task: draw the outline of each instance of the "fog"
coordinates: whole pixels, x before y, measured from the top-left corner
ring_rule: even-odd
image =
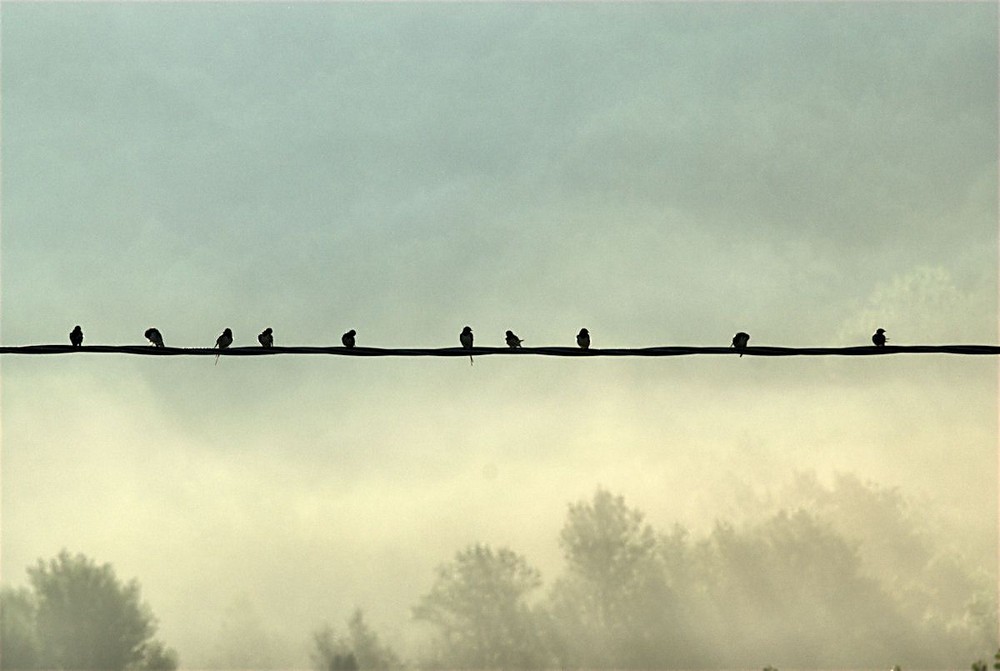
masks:
[[[210,346],[226,326],[244,346],[270,325],[277,344],[328,345],[354,327],[360,344],[384,347],[455,347],[463,325],[473,326],[477,344],[500,345],[508,328],[532,345],[569,345],[585,325],[596,348],[676,344],[727,345],[737,330],[759,345],[863,345],[882,326],[893,344],[992,343],[997,340],[997,14],[995,5],[861,4],[140,4],[8,5],[2,7],[2,344],[63,343],[78,323],[88,344],[142,343],[145,328],[157,326],[170,346]],[[724,356],[647,359],[504,357],[445,359],[318,357],[136,357],[78,353],[2,358],[2,585],[24,585],[26,567],[67,549],[113,565],[119,577],[137,582],[183,668],[304,668],[324,626],[339,646],[355,613],[408,665],[445,664],[435,623],[413,617],[442,567],[470,548],[510,549],[540,576],[524,602],[540,641],[530,664],[621,665],[620,650],[647,650],[633,665],[698,666],[967,665],[994,645],[997,549],[997,362],[989,357],[930,355],[788,359]],[[594,502],[599,491],[621,499],[651,530],[663,599],[635,602],[626,634],[570,617],[582,588],[559,540],[572,506]],[[790,624],[859,637],[838,647],[805,637]],[[831,569],[824,580],[794,582],[804,567]],[[645,649],[625,634],[663,642]]]

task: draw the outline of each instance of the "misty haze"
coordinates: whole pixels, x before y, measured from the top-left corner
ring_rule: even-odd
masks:
[[[466,325],[480,347],[632,348],[670,345],[727,347],[743,332],[753,347],[875,347],[878,328],[892,346],[997,343],[998,12],[996,3],[416,3],[5,3],[0,7],[2,211],[0,238],[0,346],[75,343],[73,353],[2,356],[0,473],[0,667],[25,670],[368,669],[964,669],[997,653],[997,357],[938,354],[827,356],[544,357],[531,354],[445,358],[293,355],[231,356],[242,347],[458,348]],[[143,345],[161,356],[93,353],[93,345]],[[207,356],[167,356],[172,348],[214,348]]]

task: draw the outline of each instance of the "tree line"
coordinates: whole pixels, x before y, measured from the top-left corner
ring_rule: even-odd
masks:
[[[540,570],[516,550],[480,542],[468,545],[439,565],[409,614],[425,631],[424,644],[403,657],[381,639],[357,609],[340,632],[327,624],[312,633],[310,659],[316,671],[357,671],[403,669],[499,669],[834,668],[954,668],[996,647],[995,575],[963,557],[962,548],[948,543],[899,492],[840,474],[831,486],[821,485],[814,476],[800,476],[794,485],[796,505],[770,509],[750,522],[720,522],[698,536],[679,525],[658,531],[620,496],[599,487],[590,498],[570,504],[558,540],[565,561],[561,573],[546,585]],[[156,638],[156,621],[135,580],[120,582],[110,565],[66,552],[28,568],[29,586],[0,590],[0,666],[4,669],[92,669],[104,671],[176,671],[179,655]]]
[[[413,616],[431,627],[430,643],[417,664],[423,668],[528,669],[565,668],[581,669],[756,668],[773,665],[802,668],[887,668],[895,664],[905,667],[950,668],[996,647],[995,576],[971,569],[959,551],[943,547],[920,523],[899,492],[840,475],[831,489],[806,476],[799,483],[807,506],[774,511],[758,522],[740,525],[721,521],[699,539],[678,525],[663,533],[646,522],[644,514],[607,490],[598,489],[591,499],[571,504],[558,540],[566,563],[562,574],[542,593],[541,573],[523,556],[508,548],[474,543],[438,567],[431,588],[413,609]]]

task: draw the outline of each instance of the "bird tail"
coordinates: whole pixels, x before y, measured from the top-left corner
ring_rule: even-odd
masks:
[[[217,353],[215,358],[215,362],[214,365],[217,365],[218,363],[220,354],[218,353]]]
[[[470,366],[474,365],[473,357],[470,353]]]

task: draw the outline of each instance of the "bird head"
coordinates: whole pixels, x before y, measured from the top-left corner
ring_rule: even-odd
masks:
[[[471,327],[469,326],[465,326],[463,329],[462,333],[471,333],[472,331]]]
[[[583,336],[584,335],[589,335],[589,332],[587,328],[582,328],[579,333],[579,335]]]

